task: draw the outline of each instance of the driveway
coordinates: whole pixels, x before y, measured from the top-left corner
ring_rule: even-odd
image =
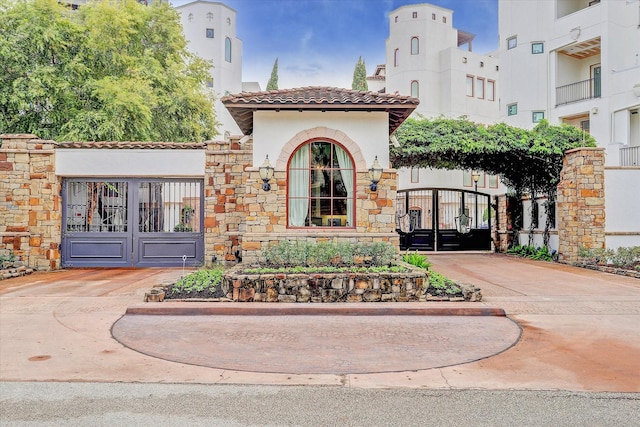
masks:
[[[522,327],[522,335],[515,345],[493,356],[454,365],[421,369],[413,365],[380,373],[302,372],[272,373],[211,367],[180,363],[146,355],[128,348],[112,337],[111,328],[125,313],[128,308],[142,303],[144,293],[154,285],[172,282],[184,272],[180,269],[164,269],[70,270],[32,275],[0,282],[0,381],[65,381],[320,385],[333,385],[364,388],[389,387],[418,387],[440,389],[554,389],[592,391],[639,392],[640,385],[640,280],[550,263],[531,261],[492,254],[430,254],[433,269],[457,280],[474,284],[482,288],[484,299],[482,303],[464,303],[477,308],[502,308],[510,319]],[[482,333],[488,337],[503,338],[505,331],[488,325]],[[281,316],[284,326],[295,328],[296,316]],[[344,323],[345,319],[327,315],[324,320]],[[371,330],[371,324],[359,322],[356,328]],[[233,316],[227,316],[225,322],[234,322]],[[304,355],[305,347],[297,349]],[[241,357],[251,357],[249,351]]]

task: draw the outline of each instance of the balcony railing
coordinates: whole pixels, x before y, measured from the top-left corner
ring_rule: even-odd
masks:
[[[556,88],[556,106],[567,104],[593,98],[600,98],[601,94],[601,79],[597,77],[581,81],[562,86]]]
[[[620,148],[620,166],[640,166],[640,146],[634,146],[632,147]]]

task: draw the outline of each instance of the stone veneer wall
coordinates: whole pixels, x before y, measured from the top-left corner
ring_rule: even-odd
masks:
[[[245,221],[249,207],[245,198],[253,201],[254,197],[245,197],[245,169],[252,165],[252,141],[241,144],[235,136],[227,142],[208,142],[206,150],[205,185],[204,190],[205,204],[204,215],[205,263],[212,260],[213,255],[220,262],[236,262],[235,252],[241,249],[242,239],[242,234],[245,230]]]
[[[0,234],[1,238],[0,255],[7,255],[11,252],[24,263],[31,267],[41,270],[57,269],[60,265],[59,243],[61,239],[61,200],[60,195],[61,185],[55,174],[55,142],[40,140],[33,134],[2,134],[0,138]]]
[[[395,200],[397,189],[397,178],[395,170],[385,170],[376,192],[371,192],[369,188],[370,181],[367,171],[357,171],[356,178],[355,210],[356,228],[319,228],[287,229],[286,190],[286,171],[277,169],[271,182],[271,192],[262,191],[262,182],[259,177],[258,169],[254,167],[246,170],[245,190],[246,232],[242,238],[243,262],[250,264],[259,264],[262,251],[271,244],[286,240],[291,241],[301,240],[310,241],[388,242],[399,248],[399,236],[395,231]]]
[[[563,167],[558,188],[557,207],[558,234],[559,240],[559,261],[572,263],[578,261],[578,255],[580,247],[596,249],[605,248],[605,208],[604,185],[604,158],[605,150],[601,148],[578,148],[566,152],[563,161]]]

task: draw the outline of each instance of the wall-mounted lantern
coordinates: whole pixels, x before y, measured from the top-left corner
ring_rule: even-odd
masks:
[[[271,187],[269,182],[273,177],[274,169],[270,163],[267,155],[264,162],[259,168],[259,175],[263,182],[262,189],[265,191],[270,191]]]
[[[381,178],[383,170],[382,166],[380,165],[376,156],[373,164],[369,170],[369,174],[371,182],[370,186],[370,190],[373,192],[377,191],[377,185]]]

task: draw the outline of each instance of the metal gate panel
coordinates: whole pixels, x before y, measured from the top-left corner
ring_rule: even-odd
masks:
[[[134,266],[179,266],[183,265],[191,266],[202,265],[204,260],[204,236],[202,232],[202,213],[204,209],[203,186],[202,181],[184,180],[140,180],[136,181],[137,190],[134,196],[134,204],[138,218],[133,234],[134,248]]]

